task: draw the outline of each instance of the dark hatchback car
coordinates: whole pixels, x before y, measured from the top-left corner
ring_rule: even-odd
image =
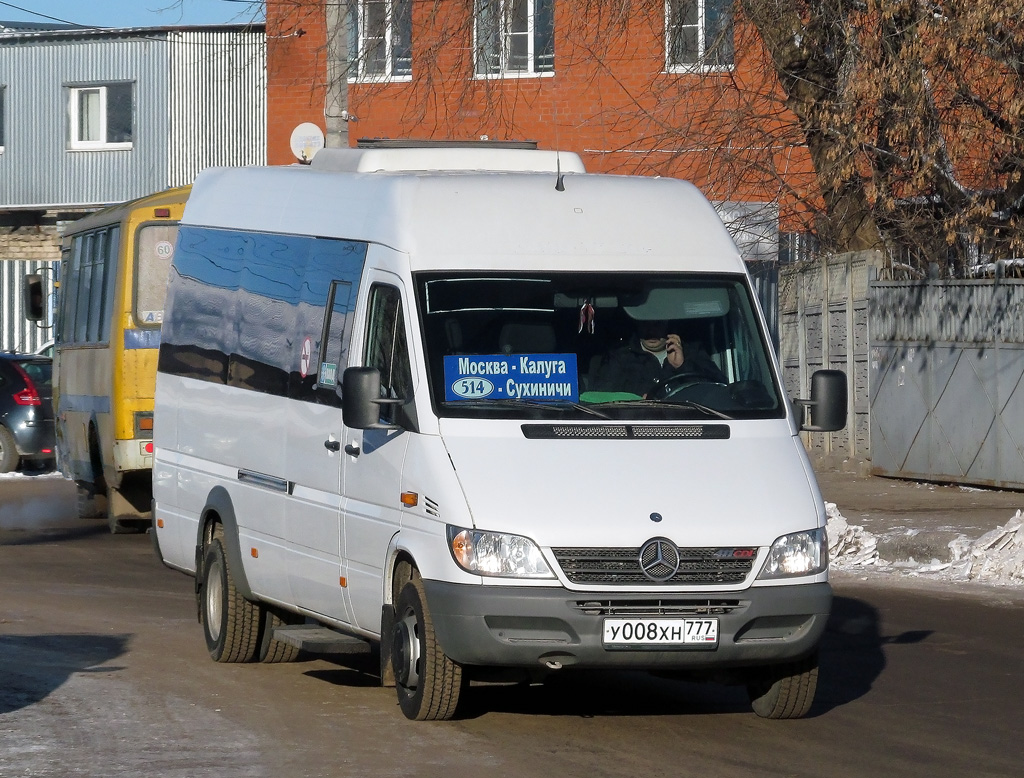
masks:
[[[51,378],[52,359],[35,355],[0,353],[0,473],[12,472],[17,469],[53,469],[55,461],[55,433]]]

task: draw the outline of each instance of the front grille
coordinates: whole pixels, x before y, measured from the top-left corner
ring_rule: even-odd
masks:
[[[570,582],[577,584],[620,585],[709,585],[742,583],[750,573],[756,553],[753,549],[711,548],[679,548],[680,563],[676,573],[664,581],[652,581],[643,572],[640,565],[640,548],[554,548],[553,552],[562,570]],[[738,552],[748,556],[736,556]]]
[[[730,427],[724,424],[673,424],[663,425],[641,424],[522,424],[521,429],[527,439],[657,439],[661,438],[682,439],[729,439],[731,434]]]
[[[663,599],[595,600],[580,600],[570,603],[573,608],[587,615],[628,617],[723,616],[748,606],[739,600],[687,598]]]

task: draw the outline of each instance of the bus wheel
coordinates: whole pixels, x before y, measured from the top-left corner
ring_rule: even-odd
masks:
[[[231,663],[249,662],[255,658],[259,645],[259,606],[245,599],[236,589],[222,541],[224,537],[222,525],[217,524],[204,553],[202,590],[200,594],[201,614],[207,646],[211,656],[216,662]]]
[[[427,605],[421,578],[415,571],[412,578],[402,589],[397,602],[392,637],[391,656],[400,708],[407,718],[414,720],[449,720],[454,714],[464,685],[462,667],[445,655],[436,641],[431,617]]]
[[[748,677],[747,688],[753,710],[759,717],[773,719],[792,719],[804,717],[810,710],[816,690],[818,673],[818,658],[816,653],[803,659],[785,664],[763,667],[752,671]]]
[[[77,513],[80,518],[100,518],[107,515],[107,498],[106,494],[98,490],[96,485],[90,482],[76,481],[77,493]]]

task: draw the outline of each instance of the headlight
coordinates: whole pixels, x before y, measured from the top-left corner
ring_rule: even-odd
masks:
[[[819,528],[814,530],[800,532],[784,536],[776,540],[770,550],[758,578],[762,580],[801,576],[813,575],[826,571],[828,564],[828,543],[825,528]]]
[[[455,561],[463,569],[476,575],[518,578],[554,578],[553,574],[537,545],[530,539],[515,535],[466,529],[448,526],[447,531],[450,550]]]

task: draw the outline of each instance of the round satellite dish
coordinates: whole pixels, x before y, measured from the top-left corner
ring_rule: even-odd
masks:
[[[292,132],[290,140],[290,147],[293,154],[300,163],[309,164],[318,151],[325,147],[325,137],[320,127],[313,123],[305,122],[296,126]]]

